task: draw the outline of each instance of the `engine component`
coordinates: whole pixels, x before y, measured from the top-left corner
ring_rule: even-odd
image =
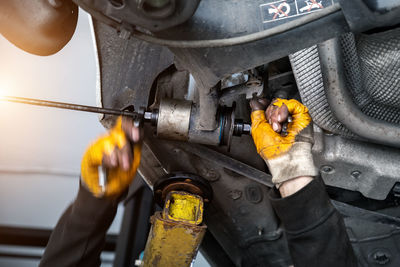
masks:
[[[93,15],[98,19],[122,31],[131,31],[136,25],[155,32],[167,29],[180,24],[186,21],[193,15],[197,8],[200,0],[184,1],[186,0],[112,0],[73,0],[89,13]]]
[[[400,167],[400,149],[392,148],[364,142],[352,140],[335,135],[325,133],[318,127],[314,124],[314,138],[315,142],[313,149],[314,162],[319,169],[324,182],[328,185],[361,192],[366,197],[379,200],[385,199],[397,181],[399,181]]]

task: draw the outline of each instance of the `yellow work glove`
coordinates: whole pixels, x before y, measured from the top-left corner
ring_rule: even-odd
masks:
[[[131,144],[128,138],[122,128],[122,118],[119,117],[114,127],[105,135],[100,137],[88,147],[83,157],[81,164],[81,179],[85,187],[96,197],[117,197],[128,188],[134,177],[137,169],[140,163],[141,149],[141,143],[135,143],[132,148]],[[123,149],[128,149],[131,161],[129,166],[124,170],[120,164],[116,163],[114,167],[108,168],[104,168],[104,163],[105,157],[110,158],[114,152],[114,159],[116,150],[120,151]]]
[[[316,176],[318,173],[313,162],[311,150],[313,142],[312,127],[311,118],[306,107],[296,100],[277,99],[272,105],[279,107],[286,104],[289,114],[292,114],[292,122],[288,123],[287,135],[283,136],[275,131],[272,126],[268,123],[264,110],[256,110],[251,113],[252,127],[251,132],[257,151],[266,162],[272,175],[272,181],[278,188],[281,183],[294,178],[302,176]]]

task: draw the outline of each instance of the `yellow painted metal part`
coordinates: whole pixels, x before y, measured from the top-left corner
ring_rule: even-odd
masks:
[[[186,267],[190,265],[196,255],[207,228],[205,225],[201,225],[203,216],[203,201],[201,197],[183,192],[170,192],[167,198],[165,206],[162,212],[156,212],[152,219],[152,227],[150,231],[145,250],[143,262],[145,267],[155,266],[162,267]]]
[[[196,225],[198,225],[202,222],[203,218],[203,201],[201,197],[184,192],[180,192],[172,191],[167,199],[163,213],[163,218],[170,219],[170,220],[184,222]]]

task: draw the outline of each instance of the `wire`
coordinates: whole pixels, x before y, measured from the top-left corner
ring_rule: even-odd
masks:
[[[140,32],[134,32],[133,36],[141,40],[163,46],[182,48],[203,48],[222,47],[233,46],[252,42],[267,38],[296,28],[312,22],[341,10],[340,4],[335,4],[325,8],[320,11],[309,14],[297,19],[269,29],[259,32],[237,37],[222,39],[198,40],[172,40],[160,38]]]

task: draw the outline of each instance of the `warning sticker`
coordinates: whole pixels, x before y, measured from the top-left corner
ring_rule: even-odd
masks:
[[[313,11],[317,11],[324,8],[325,7],[332,5],[332,1],[330,0],[309,0],[305,1],[297,1],[297,4],[298,10],[300,14],[305,13],[309,13]]]
[[[263,23],[265,23],[280,20],[294,17],[307,14],[313,12],[318,11],[333,4],[333,0],[289,0],[285,1],[277,1],[264,4],[260,5],[262,15]]]
[[[297,15],[296,7],[295,2],[283,1],[276,1],[278,2],[273,2],[269,4],[261,6],[263,13],[263,20],[265,21],[269,21],[281,19],[290,17],[296,15]]]

